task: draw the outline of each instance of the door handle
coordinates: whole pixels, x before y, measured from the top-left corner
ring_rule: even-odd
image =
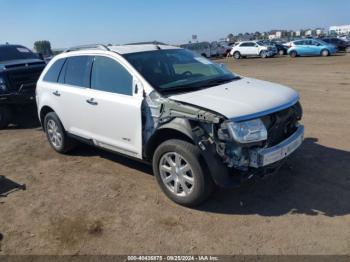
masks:
[[[52,93],[53,95],[57,96],[61,96],[61,95],[58,91],[57,89],[56,91]]]
[[[87,99],[86,102],[92,105],[98,105],[98,103],[93,99],[95,98],[89,98],[91,99]]]

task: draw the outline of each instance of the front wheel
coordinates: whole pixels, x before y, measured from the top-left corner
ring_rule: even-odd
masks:
[[[198,205],[208,198],[212,191],[213,185],[210,175],[205,172],[206,168],[201,156],[201,153],[198,147],[188,142],[174,139],[175,140],[169,140],[163,143],[157,148],[153,157],[153,170],[157,181],[162,190],[170,199],[179,204],[186,206],[194,206]]]
[[[234,58],[238,60],[239,58],[240,60],[241,56],[240,52],[235,52],[233,56]]]
[[[260,54],[261,58],[267,58],[267,52],[265,51],[261,51]]]

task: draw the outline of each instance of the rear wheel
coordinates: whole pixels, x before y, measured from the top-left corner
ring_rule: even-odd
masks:
[[[324,57],[326,57],[330,55],[330,54],[329,50],[325,49],[321,51],[321,55]]]
[[[54,150],[60,153],[66,153],[73,149],[74,148],[76,144],[74,140],[68,136],[64,129],[62,124],[55,112],[50,112],[45,116],[44,123],[45,130],[47,137],[48,140],[50,144]]]
[[[239,58],[240,60],[241,56],[240,52],[236,51],[233,56],[234,58],[238,60]]]
[[[206,175],[203,161],[198,147],[188,142],[174,139],[175,140],[169,140],[163,143],[157,148],[153,157],[153,170],[157,181],[162,190],[170,199],[179,204],[186,206],[194,206],[198,205],[208,198],[212,191],[213,183],[208,173]]]
[[[10,121],[10,110],[5,106],[0,106],[0,129],[3,129],[7,127]]]
[[[295,51],[291,51],[290,53],[290,57],[294,58],[297,57],[297,52]]]

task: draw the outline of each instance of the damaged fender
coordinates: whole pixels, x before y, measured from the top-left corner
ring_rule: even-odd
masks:
[[[189,105],[181,103],[159,96],[156,92],[152,92],[149,96],[145,97],[142,108],[144,156],[149,159],[155,149],[155,145],[157,145],[165,138],[161,136],[167,132],[177,132],[177,134],[181,134],[198,146],[202,150],[202,155],[207,165],[208,170],[217,185],[227,187],[237,186],[237,182],[229,172],[232,172],[224,162],[221,156],[217,153],[216,132],[216,126],[225,121],[225,117],[218,114]]]

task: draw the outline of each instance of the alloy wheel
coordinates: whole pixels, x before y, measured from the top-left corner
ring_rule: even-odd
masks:
[[[54,120],[50,119],[47,123],[47,131],[49,138],[50,141],[53,146],[58,149],[62,146],[63,139],[61,138],[63,137],[56,122]]]
[[[195,180],[193,174],[192,167],[185,158],[178,153],[174,152],[169,152],[164,154],[160,160],[159,165],[160,176],[164,184],[170,192],[177,196],[188,196],[192,192],[195,185]]]

